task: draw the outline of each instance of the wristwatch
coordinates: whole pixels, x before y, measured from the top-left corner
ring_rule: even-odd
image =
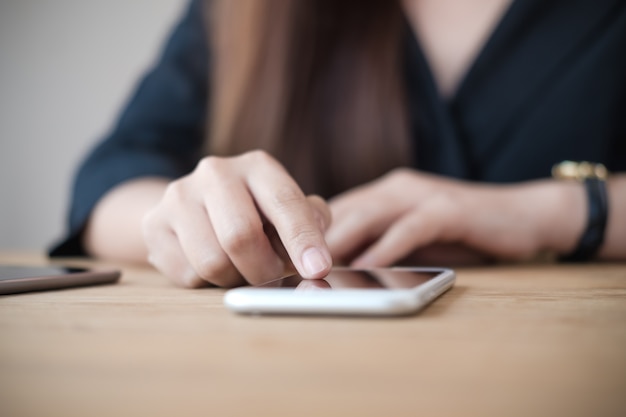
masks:
[[[606,227],[608,216],[608,200],[606,182],[609,172],[603,164],[587,162],[564,161],[552,167],[552,177],[559,179],[576,180],[584,183],[588,200],[588,208],[587,225],[574,251],[560,258],[563,262],[582,262],[593,258],[604,241]]]

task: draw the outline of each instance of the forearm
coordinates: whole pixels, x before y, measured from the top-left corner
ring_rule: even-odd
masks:
[[[83,242],[88,253],[94,257],[119,261],[145,263],[147,255],[147,250],[143,238],[141,228],[141,222],[146,212],[155,206],[160,200],[169,181],[161,178],[142,178],[119,185],[104,196],[96,206],[87,224],[83,238]]]

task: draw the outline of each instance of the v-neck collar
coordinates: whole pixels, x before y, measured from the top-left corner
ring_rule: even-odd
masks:
[[[513,122],[519,118],[519,112],[528,108],[546,86],[559,75],[579,44],[595,34],[620,0],[604,2],[577,1],[513,0],[459,83],[453,95],[447,100],[440,93],[432,71],[417,37],[407,21],[406,76],[409,101],[409,110],[414,133],[420,132],[417,138],[416,157],[418,168],[449,176],[478,180],[483,178],[483,164],[495,157],[497,151],[507,140],[507,132]],[[533,73],[523,73],[530,63]],[[576,33],[571,33],[572,28],[576,28]]]
[[[527,16],[530,9],[534,3],[532,0],[512,0],[500,17],[498,21],[491,31],[483,44],[456,86],[454,93],[447,98],[442,96],[443,101],[450,104],[456,102],[458,98],[463,96],[468,87],[472,85],[475,78],[481,77],[502,48],[506,47],[507,41],[512,33],[516,28],[516,22],[520,16]],[[429,66],[429,71],[432,71]]]
[[[407,52],[407,71],[416,71],[417,75],[408,73],[409,91],[423,90],[421,96],[427,105],[420,105],[410,110],[413,121],[416,117],[421,120],[430,119],[426,124],[435,124],[431,128],[440,134],[436,138],[429,136],[440,143],[428,143],[423,140],[419,141],[416,158],[419,167],[433,172],[458,178],[477,179],[479,170],[473,166],[469,144],[462,140],[457,122],[452,115],[451,107],[467,90],[467,85],[471,85],[473,78],[479,77],[493,55],[492,51],[502,45],[510,28],[510,22],[519,13],[518,9],[532,2],[516,0],[512,0],[489,35],[486,41],[480,48],[478,53],[459,82],[453,94],[449,97],[444,97],[440,91],[434,73],[422,47],[418,36],[410,25],[409,21],[405,19],[405,25],[408,39]],[[445,152],[433,152],[429,152],[429,148],[445,148]],[[428,108],[434,113],[428,115],[421,113]],[[409,81],[412,80],[419,81],[419,86]],[[425,160],[424,155],[432,157]],[[438,155],[438,158],[432,159],[433,155]]]
[[[488,34],[482,45],[478,48],[477,53],[470,62],[469,65],[462,74],[451,94],[446,96],[440,93],[440,89],[431,64],[430,64],[418,35],[413,29],[409,20],[405,19],[406,30],[408,35],[417,45],[417,49],[426,65],[425,69],[428,73],[430,79],[435,86],[441,102],[446,103],[450,103],[454,102],[457,96],[463,93],[465,84],[471,83],[473,77],[481,71],[492,55],[491,50],[498,48],[501,39],[506,37],[506,33],[511,26],[509,21],[515,18],[518,13],[517,9],[526,7],[533,1],[511,0],[507,6],[503,10],[495,24]]]
[[[443,175],[461,178],[467,178],[469,174],[467,151],[459,140],[456,130],[456,124],[452,118],[447,104],[443,101],[428,63],[415,35],[411,32],[407,38],[406,51],[406,75],[409,103],[409,114],[412,125],[412,131],[424,133],[417,139],[416,154],[417,168]]]

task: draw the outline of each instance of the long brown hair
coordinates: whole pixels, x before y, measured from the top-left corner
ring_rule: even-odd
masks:
[[[282,162],[307,193],[314,192],[327,197],[375,178],[395,167],[411,164],[413,154],[409,139],[402,67],[402,39],[404,28],[400,2],[385,0],[213,0],[208,3],[212,70],[211,75],[211,98],[209,119],[208,152],[218,155],[234,155],[253,149],[265,149]]]

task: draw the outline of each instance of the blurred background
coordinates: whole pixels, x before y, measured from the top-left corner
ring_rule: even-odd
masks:
[[[0,249],[45,250],[62,235],[65,225],[65,216],[73,175],[81,157],[107,132],[140,77],[152,64],[157,57],[162,43],[187,4],[187,0],[0,0]]]

